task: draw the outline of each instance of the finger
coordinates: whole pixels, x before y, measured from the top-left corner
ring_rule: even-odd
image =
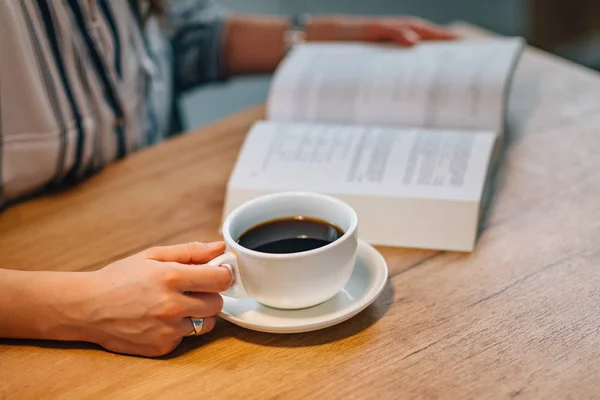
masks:
[[[190,318],[185,317],[180,323],[178,331],[181,336],[182,337],[186,336],[194,331],[194,326],[190,320]],[[216,324],[216,319],[213,317],[203,317],[203,323],[201,331],[196,335],[202,335],[209,332],[213,330]]]
[[[390,27],[388,36],[390,40],[401,46],[409,47],[414,45],[420,41],[421,39],[420,35],[416,33],[416,32],[409,28],[403,27],[395,28],[397,27]]]
[[[188,293],[184,295],[187,297],[185,310],[184,312],[184,316],[192,316],[204,318],[205,317],[210,317],[218,315],[222,311],[223,305],[223,299],[221,295],[214,293]]]
[[[164,246],[154,247],[146,250],[145,255],[147,258],[163,262],[174,262],[184,264],[203,264],[220,255],[225,251],[225,244],[222,242],[205,243],[192,242],[171,246]]]
[[[174,289],[184,292],[200,292],[217,293],[225,291],[229,288],[232,282],[232,276],[230,271],[227,267],[219,266],[197,265],[190,265],[175,263],[167,263],[163,265],[168,280],[167,284]]]
[[[367,24],[364,28],[364,33],[362,40],[374,42],[393,42],[398,45],[406,47],[410,47],[416,44],[420,40],[420,36],[413,30],[410,27],[407,23],[399,24],[379,21]]]
[[[419,20],[411,20],[409,23],[410,28],[415,32],[420,35],[423,40],[451,40],[456,39],[459,37],[452,32],[444,28],[428,22]]]

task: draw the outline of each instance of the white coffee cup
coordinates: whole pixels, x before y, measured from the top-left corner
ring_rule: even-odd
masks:
[[[349,205],[333,197],[314,193],[292,192],[284,192],[255,198],[243,204],[230,213],[223,224],[223,234],[228,250],[225,254],[212,260],[209,265],[225,265],[232,271],[233,281],[231,288],[222,294],[227,296],[241,298],[249,297],[266,306],[284,309],[296,309],[314,306],[334,297],[345,285],[353,272],[358,244],[357,229],[358,222],[356,213]],[[345,233],[340,238],[322,247],[298,253],[276,254],[259,252],[241,246],[238,242],[239,237],[254,226],[273,220],[298,216],[318,219],[339,227]]]

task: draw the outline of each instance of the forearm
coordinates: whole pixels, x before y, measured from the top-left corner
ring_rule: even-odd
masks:
[[[81,340],[81,331],[77,322],[78,305],[77,293],[81,290],[85,290],[85,273],[55,272],[32,272],[5,270],[0,269],[0,337],[9,338],[43,339],[56,340]]]
[[[224,74],[228,76],[234,75],[256,73],[268,73],[274,71],[285,54],[284,34],[289,27],[290,22],[289,18],[261,16],[231,16],[227,22],[223,43],[223,64]],[[306,27],[307,41],[337,40],[355,40],[360,38],[359,32],[352,29],[352,23],[348,24],[349,20],[343,17],[336,18],[332,17],[313,17]],[[340,30],[340,21],[344,21],[344,26],[351,29]],[[356,26],[360,26],[360,20],[356,19]]]

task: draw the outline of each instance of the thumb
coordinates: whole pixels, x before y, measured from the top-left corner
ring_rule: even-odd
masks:
[[[182,264],[204,264],[216,257],[224,253],[225,249],[225,243],[220,241],[219,242],[207,243],[193,242],[169,246],[160,246],[151,248],[143,252],[146,258],[162,262],[176,262]]]

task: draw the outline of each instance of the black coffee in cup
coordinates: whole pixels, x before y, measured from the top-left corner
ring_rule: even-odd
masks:
[[[338,227],[325,221],[313,218],[299,217],[291,217],[268,221],[253,227],[242,234],[237,242],[244,247],[256,251],[265,253],[280,254],[295,253],[307,251],[319,248],[331,243],[343,236],[344,232]]]

